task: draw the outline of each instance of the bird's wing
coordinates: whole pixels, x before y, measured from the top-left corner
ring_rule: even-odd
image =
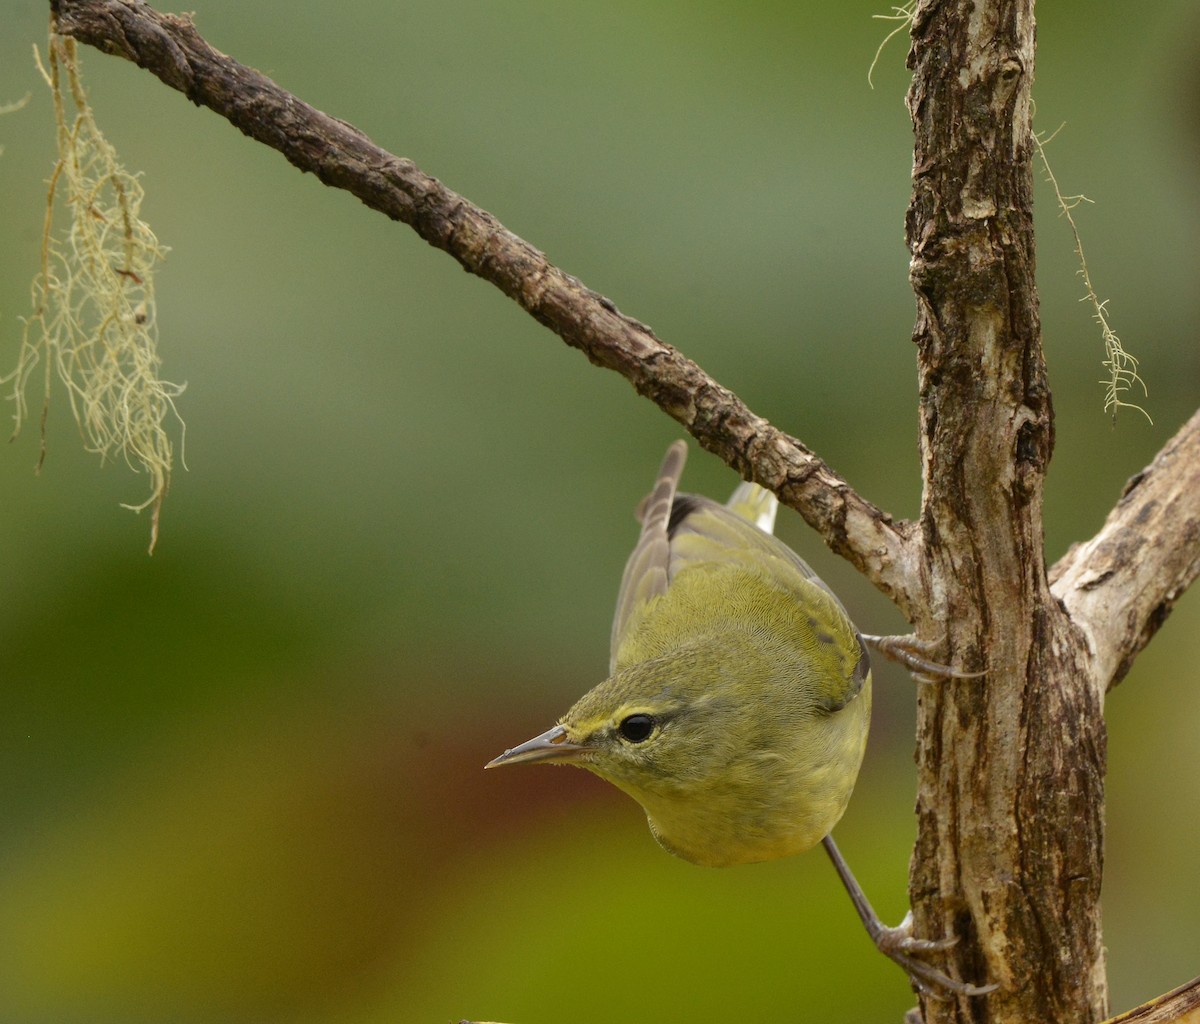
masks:
[[[610,649],[610,671],[615,670],[618,650],[624,637],[639,620],[649,604],[666,592],[669,582],[670,543],[668,529],[677,487],[687,456],[687,444],[681,440],[673,443],[665,455],[654,487],[638,507],[637,514],[643,524],[639,539],[625,566],[612,629]]]
[[[779,560],[830,595],[842,607],[835,594],[806,562],[788,546],[772,535],[778,502],[775,495],[754,483],[742,482],[724,506],[701,496],[681,494],[676,497],[668,531],[671,542],[670,579],[690,562],[744,560],[756,564],[763,555]],[[746,528],[751,523],[756,529]]]
[[[610,671],[616,671],[623,643],[637,632],[659,597],[665,595],[676,576],[688,568],[701,565],[744,566],[750,573],[765,573],[783,587],[797,592],[797,599],[815,611],[825,606],[819,617],[837,634],[845,629],[855,636],[820,644],[814,654],[829,660],[829,711],[845,704],[860,690],[870,668],[866,652],[840,601],[804,560],[770,532],[778,505],[774,495],[755,484],[741,483],[725,506],[697,495],[676,493],[687,452],[682,440],[669,447],[653,489],[637,508],[643,525],[639,540],[625,567],[611,636]]]
[[[726,507],[703,497],[687,494],[676,495],[668,530],[670,549],[668,583],[687,568],[720,562],[724,566],[743,564],[748,572],[772,579],[776,585],[795,594],[816,634],[811,656],[824,667],[821,675],[828,689],[821,695],[825,710],[834,711],[848,704],[861,689],[871,669],[867,649],[839,599],[803,559],[779,539],[755,526],[764,504],[773,503],[773,495],[754,485],[742,484]]]

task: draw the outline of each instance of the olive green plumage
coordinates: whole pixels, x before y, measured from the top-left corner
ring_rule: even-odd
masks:
[[[827,835],[845,811],[865,749],[871,698],[870,664],[862,640],[836,598],[803,561],[770,533],[777,499],[757,485],[741,484],[727,505],[676,492],[687,448],[679,441],[668,450],[655,486],[640,507],[641,535],[625,569],[612,630],[610,677],[583,696],[551,730],[493,760],[492,765],[540,760],[583,766],[626,792],[643,805],[656,838],[669,851],[697,864],[720,866],[778,858],[807,850]]]

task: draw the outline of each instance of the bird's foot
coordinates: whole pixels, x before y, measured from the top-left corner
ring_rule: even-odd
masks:
[[[931,660],[930,656],[939,646],[938,642],[923,640],[914,634],[902,635],[878,635],[862,634],[862,639],[887,659],[899,663],[909,670],[918,682],[930,683],[946,679],[972,679],[982,677],[986,672],[967,672]]]
[[[985,995],[999,988],[997,984],[976,985],[955,979],[920,958],[952,948],[959,941],[956,936],[939,939],[918,938],[914,936],[911,910],[897,927],[889,927],[878,923],[869,930],[877,948],[905,971],[918,989],[935,999],[946,999],[951,994],[970,996]]]

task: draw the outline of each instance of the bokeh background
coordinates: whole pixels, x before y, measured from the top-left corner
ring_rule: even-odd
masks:
[[[822,854],[728,871],[703,871],[661,853],[635,805],[581,771],[480,771],[488,757],[542,730],[603,673],[615,585],[636,532],[631,511],[678,426],[411,233],[314,181],[129,64],[84,50],[84,71],[98,120],[147,188],[144,213],[171,252],[157,285],[166,377],[186,383],[187,471],[175,475],[156,555],[146,557],[148,521],[117,506],[144,497],[145,480],[84,453],[61,392],[51,402],[46,468],[35,478],[36,424],[0,453],[0,1017],[5,1023],[516,1021],[897,1019],[913,999],[901,974],[872,951]],[[693,357],[763,414],[812,445],[868,497],[901,517],[915,514],[919,496],[910,295],[902,227],[911,158],[903,36],[891,42],[868,88],[867,67],[889,24],[882,4],[409,0],[405,3],[200,0],[190,6],[209,41],[440,177]],[[1128,413],[1114,427],[1102,410],[1101,341],[1081,297],[1070,235],[1044,188],[1039,192],[1039,278],[1059,437],[1047,495],[1048,558],[1095,531],[1128,477],[1146,464],[1197,404],[1198,15],[1189,0],[1143,5],[1062,0],[1039,8],[1037,128],[1066,126],[1049,151],[1062,187],[1097,201],[1077,213],[1095,282],[1150,388],[1151,423]],[[1114,1011],[1196,975],[1196,824],[1200,816],[1200,603],[1190,594],[1109,701],[1110,765],[1105,913]],[[12,366],[35,266],[53,135],[49,97],[34,72],[30,47],[45,38],[46,3],[6,0],[0,19],[0,102],[34,93],[27,109],[0,119],[0,368]],[[900,918],[913,826],[912,683],[883,666],[868,762],[838,838],[884,918]],[[898,615],[786,512],[779,529],[839,591],[864,630],[902,630]],[[736,483],[728,469],[694,448],[686,484],[720,497]]]

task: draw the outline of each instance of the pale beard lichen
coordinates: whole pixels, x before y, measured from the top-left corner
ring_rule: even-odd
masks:
[[[161,506],[168,489],[173,460],[173,445],[164,425],[171,415],[182,425],[173,403],[184,387],[160,379],[153,275],[165,251],[138,213],[144,193],[136,177],[125,170],[95,122],[80,80],[74,41],[51,33],[46,65],[35,52],[39,69],[52,92],[56,119],[58,157],[49,181],[39,271],[32,284],[32,314],[26,319],[17,366],[3,381],[11,383],[16,433],[29,415],[24,390],[39,361],[43,371],[40,467],[45,455],[45,427],[52,380],[56,375],[64,385],[87,448],[106,460],[120,454],[135,471],[145,471],[150,477],[150,495],[143,502],[122,507],[151,510],[150,552],[157,542]],[[55,230],[55,214],[64,197],[69,226]],[[75,115],[67,113],[68,98]]]
[[[1117,412],[1123,408],[1137,410],[1152,424],[1150,414],[1139,405],[1124,400],[1123,396],[1137,385],[1144,396],[1148,396],[1148,390],[1137,370],[1138,360],[1125,350],[1110,322],[1107,308],[1108,300],[1100,300],[1093,286],[1083,249],[1081,238],[1072,211],[1082,203],[1093,203],[1085,194],[1064,195],[1051,169],[1045,149],[1062,128],[1061,124],[1054,132],[1048,135],[1032,132],[1032,138],[1041,159],[1047,181],[1053,190],[1061,215],[1065,217],[1071,230],[1079,263],[1078,273],[1085,287],[1085,295],[1080,301],[1088,302],[1092,308],[1094,321],[1100,326],[1105,348],[1105,359],[1101,362],[1108,376],[1098,382],[1106,387],[1104,411],[1110,414],[1115,428]]]
[[[878,14],[872,15],[872,19],[899,22],[884,38],[879,45],[868,69],[867,77],[869,86],[873,89],[873,73],[884,49],[892,38],[902,32],[910,30],[915,16],[916,0],[911,0],[900,6],[893,6],[891,14],[882,15]]]

